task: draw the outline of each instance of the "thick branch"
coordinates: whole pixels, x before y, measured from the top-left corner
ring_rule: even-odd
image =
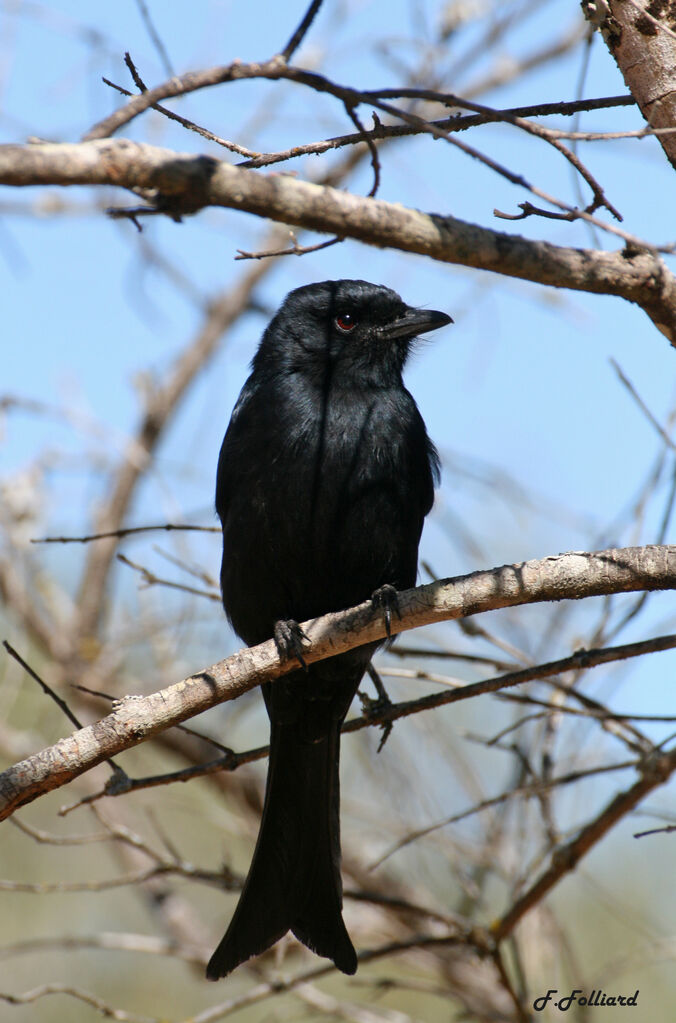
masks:
[[[479,227],[449,216],[426,213],[380,200],[357,197],[333,188],[300,181],[288,176],[255,172],[206,157],[181,154],[121,139],[108,139],[77,144],[0,145],[0,183],[13,185],[70,184],[116,185],[130,189],[151,189],[160,194],[159,206],[178,212],[194,212],[208,204],[229,207],[312,230],[354,238],[369,244],[422,254],[439,261],[480,268],[550,286],[618,296],[639,305],[672,343],[676,345],[676,280],[654,251],[608,252],[561,247]]]
[[[44,793],[61,786],[105,760],[198,713],[274,679],[297,667],[295,659],[280,661],[273,640],[243,651],[159,692],[142,697],[128,697],[121,701],[110,715],[17,764],[0,775],[0,821],[11,815],[14,810]],[[400,594],[401,619],[392,621],[393,633],[436,622],[461,618],[498,608],[545,601],[573,599],[624,592],[676,588],[676,546],[650,546],[589,553],[571,553],[475,573],[418,587]],[[302,625],[310,641],[303,655],[309,663],[349,650],[356,646],[385,638],[385,628],[381,613],[368,602],[347,611],[330,614]]]
[[[600,26],[603,37],[646,121],[655,129],[676,127],[676,17],[673,4],[651,0],[611,0],[604,4],[582,2],[583,9],[589,18]],[[657,137],[672,165],[676,169],[676,135],[666,133]]]

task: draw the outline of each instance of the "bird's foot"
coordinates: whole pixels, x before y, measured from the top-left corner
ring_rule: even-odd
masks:
[[[396,613],[397,617],[401,619],[399,600],[398,592],[395,587],[389,584],[385,584],[373,592],[371,596],[371,601],[374,609],[380,609],[384,612],[387,637],[391,639],[391,630],[392,612]]]
[[[277,620],[274,626],[273,636],[280,658],[287,658],[295,657],[307,672],[308,667],[303,655],[303,642],[310,643],[309,638],[303,631],[299,624],[293,619]]]
[[[376,700],[360,690],[358,694],[362,707],[362,712],[366,718],[380,725],[383,731],[377,750],[378,754],[384,746],[392,730],[393,722],[385,717],[392,706],[392,702],[379,674],[371,662],[369,663],[366,670],[374,685],[377,695]]]

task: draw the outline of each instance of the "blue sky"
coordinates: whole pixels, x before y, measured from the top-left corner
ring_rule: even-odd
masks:
[[[641,311],[618,299],[560,291],[347,241],[311,256],[279,260],[256,294],[263,311],[247,313],[230,333],[176,415],[130,516],[130,524],[180,519],[211,524],[214,476],[220,441],[264,324],[289,289],[312,280],[355,276],[391,285],[410,303],[446,310],[456,323],[420,345],[406,376],[444,460],[444,484],[425,532],[421,552],[440,576],[607,543],[645,543],[655,539],[668,484],[664,480],[633,529],[627,513],[661,449],[661,440],[619,379],[610,359],[615,359],[657,419],[664,424],[675,403],[673,350]],[[179,224],[149,217],[140,237],[131,223],[108,220],[94,203],[130,205],[127,193],[5,189],[0,196],[0,283],[3,299],[0,392],[60,409],[58,415],[12,410],[0,420],[0,477],[13,480],[39,457],[47,468],[48,498],[35,530],[73,533],[89,528],[105,477],[89,472],[92,456],[101,469],[116,459],[138,418],[140,388],[152,373],[161,376],[199,328],[202,313],[182,288],[145,262],[145,246],[165,256],[199,296],[213,297],[244,272],[235,250],[259,248],[266,228],[252,216],[221,210],[206,211]],[[120,102],[101,76],[130,87],[122,55],[129,50],[148,85],[166,77],[135,3],[96,4],[55,0],[48,4],[0,5],[0,142],[20,142],[30,135],[72,142]],[[494,208],[513,214],[528,195],[446,144],[422,139],[384,153],[380,197],[562,245],[622,247],[607,234],[595,241],[583,225],[531,219],[513,224],[494,218]],[[151,3],[156,24],[177,73],[232,60],[266,59],[283,46],[307,2],[199,0],[188,5]],[[277,149],[350,131],[352,126],[336,101],[291,86],[249,81],[188,97],[174,107],[221,135]],[[322,61],[326,74],[363,87],[395,84],[397,76],[371,45],[385,18],[391,52],[412,67],[420,55],[403,42],[421,16],[430,41],[440,5],[430,2],[326,2],[296,62]],[[674,174],[654,140],[581,143],[580,154],[625,216],[625,229],[656,244],[674,239]],[[466,140],[567,202],[577,202],[568,167],[548,147],[505,126],[486,126]],[[647,713],[664,711],[676,654],[658,654],[627,671],[601,675],[601,692],[619,689],[613,706]],[[505,105],[573,99],[578,88],[582,56],[579,51],[519,83],[480,99]],[[534,13],[503,58],[529,52],[578,16],[578,4],[555,0]],[[225,154],[153,113],[128,129],[129,136],[184,151]],[[623,81],[600,39],[593,40],[584,94],[592,97],[625,93]],[[657,594],[624,639],[674,629],[673,594]],[[527,650],[536,651],[551,609],[519,610],[504,621]],[[548,650],[553,657],[573,649],[599,604],[575,608]],[[219,608],[199,622],[200,665],[227,652]],[[640,129],[643,121],[632,109],[582,115],[579,129]],[[71,547],[43,554],[67,581],[74,579],[83,551]],[[218,567],[217,540],[191,541],[185,549],[215,575]],[[120,567],[116,595],[133,606],[136,579]],[[35,206],[56,198],[77,208],[54,216],[35,215]],[[148,543],[127,552],[168,574]],[[366,165],[349,187],[364,195],[371,185]],[[478,72],[444,83],[461,94]],[[314,159],[286,170],[313,171]]]
[[[628,507],[660,448],[660,440],[620,381],[609,360],[615,358],[656,417],[663,422],[674,404],[673,352],[641,311],[617,299],[560,291],[348,242],[310,256],[280,260],[256,295],[265,308],[273,311],[289,288],[310,280],[353,276],[388,283],[409,302],[447,310],[456,323],[420,346],[406,377],[446,462],[445,482],[422,549],[442,575],[510,561],[589,546]],[[145,374],[162,374],[199,326],[201,312],[171,281],[145,263],[143,245],[164,254],[200,295],[212,296],[243,272],[235,250],[258,248],[265,227],[254,217],[221,210],[206,211],[181,223],[148,218],[141,237],[130,223],[111,221],[91,206],[101,195],[76,187],[67,191],[5,190],[0,205],[0,271],[4,298],[2,392],[66,409],[72,422],[17,411],[5,416],[0,442],[0,469],[15,474],[45,449],[69,452],[69,462],[51,470],[52,495],[44,526],[65,531],[87,527],[99,486],[84,472],[83,452],[105,459],[116,456],[138,417],[138,384]],[[122,53],[128,49],[148,84],[165,75],[135,3],[100,6],[62,2],[2,9],[1,141],[20,141],[27,136],[74,140],[119,103],[100,75],[129,86]],[[153,477],[141,490],[131,517],[135,523],[180,515],[211,523],[213,476],[220,440],[267,314],[243,316],[184,402],[161,447]],[[381,197],[559,244],[592,247],[595,243],[584,226],[530,219],[512,225],[493,216],[494,207],[512,213],[528,195],[451,147],[424,139],[393,147],[383,160]],[[265,124],[256,146],[280,147],[351,130],[338,103],[289,85],[251,82],[191,95],[176,108],[224,135],[246,141],[256,123]],[[234,58],[263,59],[282,47],[305,5],[260,3],[202,3],[188,20],[177,4],[152,12],[175,71],[179,72]],[[580,153],[625,216],[625,229],[655,242],[668,241],[673,175],[654,140],[583,144]],[[382,4],[367,2],[324,6],[297,60],[310,63],[322,58],[328,75],[364,86],[393,85],[397,74],[373,52],[372,41],[382,26]],[[486,126],[467,140],[550,192],[575,202],[569,169],[548,147],[505,126]],[[582,59],[579,51],[527,80],[481,100],[515,104],[575,97]],[[403,42],[421,11],[431,40],[438,9],[436,4],[388,4],[389,50],[412,66],[418,55]],[[553,25],[574,24],[576,7],[556,1],[531,18],[513,40],[512,54],[527,53],[547,39]],[[181,150],[215,152],[215,148],[153,114],[130,128],[128,134]],[[599,39],[593,41],[584,93],[593,96],[624,93],[622,79]],[[635,111],[583,114],[578,127],[590,130],[642,127]],[[515,506],[502,486],[467,481],[490,465],[513,480],[532,500]],[[15,204],[34,206],[52,197],[77,205],[76,215],[24,216]],[[651,541],[662,510],[659,500],[650,506],[635,542]],[[478,547],[470,556],[453,531],[461,521]],[[371,173],[365,165],[351,187],[367,192]],[[129,196],[109,190],[102,202],[127,205]],[[477,74],[476,70],[448,85],[460,92]],[[618,528],[612,540],[628,543],[633,537]],[[614,249],[620,243],[606,234],[598,242]]]

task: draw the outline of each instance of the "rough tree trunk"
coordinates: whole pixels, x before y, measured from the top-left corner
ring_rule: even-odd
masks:
[[[587,19],[599,29],[645,119],[653,129],[676,128],[676,0],[583,0],[582,7]],[[657,136],[669,160],[676,169],[676,133],[667,133]]]

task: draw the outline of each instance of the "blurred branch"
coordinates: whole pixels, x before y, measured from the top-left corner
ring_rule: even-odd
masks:
[[[202,966],[206,965],[210,954],[208,947],[201,948],[178,945],[174,940],[136,933],[103,931],[93,934],[60,934],[54,937],[36,938],[4,945],[0,949],[0,962],[14,957],[52,949],[63,950],[97,949],[121,951],[171,957],[176,958]]]
[[[110,531],[80,536],[51,536],[31,539],[31,543],[36,544],[65,543],[87,543],[102,539],[108,539],[112,537],[123,538],[132,535],[155,531],[189,531],[221,533],[221,527],[189,524],[177,524],[167,523],[163,524],[121,528]]]
[[[247,308],[253,289],[267,271],[267,264],[253,264],[234,286],[212,303],[201,329],[176,360],[165,381],[154,388],[146,397],[146,405],[136,434],[129,444],[127,454],[118,468],[109,496],[96,524],[95,532],[109,534],[109,538],[101,541],[91,547],[79,587],[78,606],[81,612],[76,627],[78,646],[96,634],[105,603],[102,599],[108,579],[109,569],[117,547],[117,531],[121,528],[136,486],[147,469],[167,423],[175,414],[181,398],[214,351],[223,334]]]
[[[603,811],[578,833],[572,841],[554,848],[549,865],[544,872],[491,928],[496,940],[500,941],[510,934],[520,919],[554,887],[565,874],[573,871],[582,857],[594,847],[622,817],[628,813],[649,793],[666,782],[676,769],[676,749],[668,753],[656,751],[654,755],[645,759],[639,768],[640,779],[626,791],[615,796]]]
[[[64,636],[53,628],[53,624],[37,605],[14,561],[9,558],[0,558],[0,603],[12,608],[15,615],[20,619],[31,636],[56,659],[67,656],[67,644]]]
[[[125,1023],[163,1023],[162,1019],[126,1011],[114,1006],[91,993],[66,984],[54,983],[40,986],[18,995],[13,995],[0,991],[0,1000],[15,1006],[32,1004],[50,995],[66,995],[93,1008],[99,1015]]]
[[[171,63],[167,50],[153,22],[145,0],[136,0],[139,11],[155,48],[162,63],[166,74],[170,76],[174,74],[174,70]]]
[[[157,585],[178,590],[196,596],[202,597],[221,604],[221,596],[218,589],[208,590],[200,589],[170,580],[162,578],[152,572],[146,567],[132,561],[123,554],[117,553],[117,560],[138,572],[141,576],[145,586]]]
[[[579,781],[599,774],[626,770],[630,768],[641,768],[641,763],[634,760],[620,763],[603,765],[596,768],[589,768],[571,772],[565,775],[552,777],[544,781],[540,779],[530,784],[514,786],[496,796],[484,800],[479,804],[421,828],[407,834],[382,853],[370,866],[375,869],[400,850],[437,830],[518,797],[529,798],[539,795],[546,790],[575,783]]]

